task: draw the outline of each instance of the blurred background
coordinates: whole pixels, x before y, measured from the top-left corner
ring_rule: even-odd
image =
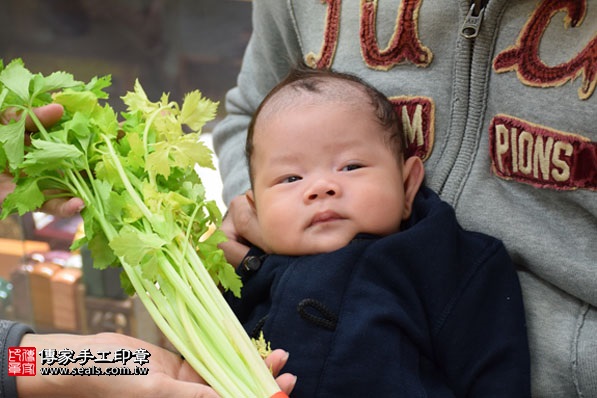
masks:
[[[14,58],[22,58],[31,71],[47,74],[59,70],[64,70],[74,74],[77,79],[86,81],[95,76],[112,75],[110,104],[117,110],[124,110],[120,97],[133,87],[134,81],[138,78],[150,98],[158,99],[164,91],[170,94],[171,99],[180,101],[186,92],[199,88],[206,97],[219,102],[218,120],[224,115],[224,97],[227,90],[234,86],[244,50],[251,33],[251,2],[238,0],[30,0],[3,0],[0,16],[0,56],[5,63]],[[208,190],[219,200],[221,196],[215,180],[216,188]],[[208,133],[205,140],[211,140]]]
[[[217,119],[205,128],[203,139],[211,147],[210,129],[224,114],[224,99],[226,91],[235,85],[244,50],[251,33],[251,2],[237,0],[3,0],[0,16],[0,56],[6,65],[12,58],[22,58],[30,71],[46,74],[59,70],[71,72],[76,79],[86,81],[95,76],[111,75],[110,104],[117,110],[123,110],[120,97],[133,87],[134,81],[138,78],[149,97],[157,100],[163,92],[169,93],[172,100],[180,101],[186,92],[198,89],[207,97],[220,103]],[[56,219],[40,212],[19,217],[11,217],[0,222],[0,316],[32,324],[39,332],[60,331],[76,333],[93,333],[101,331],[114,331],[129,334],[162,345],[167,345],[136,299],[125,297],[119,287],[118,269],[102,272],[95,270],[86,250],[71,253],[68,247],[80,229],[80,218]],[[217,171],[201,170],[201,175],[210,198],[216,200],[223,213],[226,209],[221,199],[221,182]]]
[[[173,99],[179,99],[187,91],[198,88],[211,99],[222,99],[225,93],[235,82],[243,52],[251,32],[250,2],[235,0],[34,0],[4,0],[0,17],[0,55],[5,61],[17,57],[23,58],[30,69],[46,73],[61,69],[71,72],[82,81],[94,76],[112,74],[112,105],[118,109],[120,102],[118,97],[131,88],[135,79],[139,78],[149,96],[159,97],[162,92],[170,92]]]

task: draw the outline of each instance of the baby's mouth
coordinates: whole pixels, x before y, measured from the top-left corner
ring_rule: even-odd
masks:
[[[344,219],[343,218],[343,217],[337,213],[331,210],[327,210],[325,211],[319,212],[315,214],[310,223],[309,226],[314,226],[320,224],[335,221]]]

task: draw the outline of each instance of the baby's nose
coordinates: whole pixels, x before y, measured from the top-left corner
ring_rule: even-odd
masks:
[[[338,184],[329,179],[324,179],[322,178],[314,183],[306,193],[305,197],[308,201],[312,201],[319,198],[331,197],[339,195],[340,189]]]
[[[333,196],[336,194],[335,190],[331,189],[323,193],[311,193],[308,198],[311,200],[317,199],[318,197],[323,196]]]

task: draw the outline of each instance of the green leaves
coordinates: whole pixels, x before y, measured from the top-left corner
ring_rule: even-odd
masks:
[[[22,161],[24,152],[24,141],[25,119],[21,118],[20,120],[4,125],[0,125],[0,143],[2,143],[1,150],[9,164],[10,170],[15,170],[19,163]]]
[[[0,75],[0,81],[4,86],[24,103],[29,102],[30,95],[29,94],[29,87],[33,76],[24,66],[23,62],[17,59],[7,65]]]
[[[37,74],[33,76],[33,82],[32,97],[36,97],[38,95],[42,93],[49,92],[62,89],[69,87],[74,87],[79,85],[82,83],[75,81],[72,75],[68,73],[58,71],[60,72],[55,72],[46,77],[42,76],[41,74]]]
[[[11,171],[16,188],[4,201],[1,218],[13,213],[21,214],[37,209],[50,198],[69,196],[82,198],[86,205],[82,212],[85,235],[72,245],[73,249],[86,245],[90,249],[96,269],[122,265],[121,284],[128,294],[136,293],[162,331],[208,383],[223,396],[272,396],[279,388],[222,296],[218,286],[240,295],[241,281],[218,247],[226,236],[216,228],[221,224],[221,214],[214,202],[205,200],[205,188],[195,170],[197,166],[213,168],[212,153],[199,139],[202,127],[215,116],[217,105],[196,91],[185,96],[182,107],[164,94],[156,101],[150,101],[139,82],[122,99],[129,109],[119,116],[105,101],[109,95],[103,90],[110,85],[110,76],[94,78],[87,83],[77,82],[71,74],[59,71],[46,76],[29,72],[20,60],[13,60],[5,67],[0,59],[0,115],[16,115],[0,127],[0,163]],[[34,113],[35,108],[52,102],[61,104],[65,110],[62,118],[55,126],[43,126]],[[31,134],[31,145],[25,146],[25,116],[30,117],[40,131]]]
[[[147,169],[153,175],[161,175],[168,179],[172,168],[193,168],[196,163],[202,167],[214,168],[211,156],[211,151],[207,148],[203,142],[197,140],[196,136],[191,134],[186,136],[181,136],[177,141],[164,141],[156,143],[153,147],[154,151],[147,156]]]
[[[155,233],[141,231],[129,226],[125,226],[120,231],[118,235],[112,239],[109,245],[117,256],[124,258],[129,264],[139,264],[145,261],[147,263],[151,262],[152,258],[160,252],[161,247],[168,243]],[[151,280],[155,280],[158,273],[157,268],[151,268],[145,275]]]
[[[202,97],[200,91],[196,90],[185,95],[181,113],[181,123],[188,125],[193,131],[200,132],[205,123],[213,119],[216,113],[218,104]]]
[[[8,64],[0,74],[0,82],[20,100],[20,104],[32,104],[32,100],[42,94],[53,91],[81,85],[81,82],[75,81],[72,75],[65,72],[55,72],[45,77],[40,74],[33,74],[25,68],[24,63],[19,59],[15,59]]]
[[[97,106],[98,100],[97,96],[94,92],[88,91],[77,91],[67,90],[53,95],[54,102],[61,104],[65,109],[66,112],[72,113],[79,112],[86,116],[90,116]]]
[[[21,164],[22,170],[31,175],[36,175],[41,174],[45,171],[52,171],[61,170],[65,168],[75,167],[78,169],[83,169],[85,164],[84,153],[75,146],[63,143],[47,141],[37,139],[32,141],[31,145],[35,150],[30,152],[25,156],[25,160]]]
[[[39,188],[36,180],[31,178],[22,179],[11,194],[7,196],[3,203],[1,217],[4,218],[14,212],[16,212],[20,215],[36,210],[44,203],[45,197]]]
[[[63,195],[81,197],[85,202],[84,220],[87,237],[76,245],[87,243],[91,248],[99,268],[117,264],[122,260],[143,267],[143,275],[152,277],[161,272],[155,259],[164,257],[167,243],[184,238],[200,251],[202,258],[213,262],[212,276],[222,286],[239,286],[239,281],[232,268],[226,262],[214,239],[199,241],[202,235],[222,219],[214,203],[205,201],[205,190],[194,170],[196,166],[213,168],[212,153],[199,138],[202,127],[215,116],[217,104],[203,97],[197,90],[187,94],[181,107],[164,93],[158,101],[150,101],[138,80],[132,90],[121,98],[128,107],[122,124],[109,104],[101,102],[109,97],[104,89],[110,86],[110,76],[92,78],[88,83],[79,82],[69,73],[58,71],[46,76],[31,73],[18,58],[0,69],[0,112],[17,112],[35,119],[33,108],[53,102],[64,106],[64,116],[60,122],[33,135],[30,146],[24,146],[25,117],[0,126],[0,160],[5,159],[15,178],[17,188],[4,202],[3,217],[13,212],[23,213],[37,208],[50,197],[46,190],[53,192],[68,190]],[[190,133],[184,131],[183,124],[192,129]]]
[[[123,102],[128,106],[129,110],[134,111],[141,111],[144,115],[148,116],[160,108],[160,104],[151,102],[148,98],[146,94],[138,80],[136,80],[134,84],[134,88],[133,92],[129,92],[124,96],[122,98]]]

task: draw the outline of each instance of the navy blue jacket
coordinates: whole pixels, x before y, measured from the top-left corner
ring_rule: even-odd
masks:
[[[456,221],[453,209],[430,190],[423,188],[415,200],[413,214],[400,232],[386,237],[359,235],[345,247],[331,253],[298,257],[266,255],[253,248],[239,268],[244,283],[241,300],[228,296],[229,302],[250,336],[258,336],[261,330],[273,348],[283,348],[291,354],[285,370],[299,376],[292,398],[335,397],[530,397],[529,356],[522,299],[516,271],[502,243],[486,235],[463,230]]]

